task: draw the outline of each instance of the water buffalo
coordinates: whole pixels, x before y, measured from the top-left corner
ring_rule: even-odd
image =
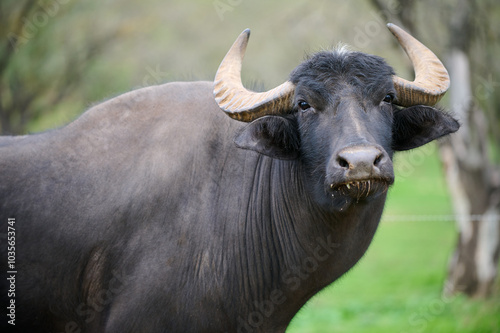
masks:
[[[16,328],[21,332],[284,332],[291,319],[310,297],[350,269],[366,251],[379,224],[388,188],[394,181],[392,160],[393,152],[415,148],[459,129],[451,115],[432,107],[447,90],[450,80],[442,64],[428,48],[394,25],[388,25],[414,64],[417,79],[411,82],[400,79],[382,58],[344,49],[320,52],[301,63],[285,83],[267,92],[255,93],[243,87],[240,77],[241,63],[249,36],[247,29],[240,35],[220,65],[214,82],[176,82],[132,91],[99,104],[65,127],[39,134],[0,138],[0,217],[2,233],[9,232],[2,242],[2,332]]]

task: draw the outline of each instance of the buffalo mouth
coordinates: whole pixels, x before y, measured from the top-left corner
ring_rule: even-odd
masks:
[[[349,197],[355,199],[359,201],[362,199],[370,197],[381,194],[387,192],[389,187],[394,181],[387,179],[369,179],[367,180],[359,180],[347,181],[342,183],[334,184],[332,183],[330,186],[330,196],[334,199],[340,196],[345,197]]]

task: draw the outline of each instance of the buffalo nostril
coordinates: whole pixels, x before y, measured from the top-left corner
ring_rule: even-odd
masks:
[[[349,169],[349,162],[345,159],[341,157],[338,157],[338,163],[342,168]]]
[[[380,172],[380,169],[384,163],[385,159],[385,155],[384,152],[376,147],[368,146],[351,146],[340,151],[337,155],[336,159],[337,167],[345,171],[345,176],[349,178],[368,178],[373,176]]]
[[[373,165],[377,167],[378,167],[378,166],[382,160],[383,159],[383,155],[382,153],[378,155],[374,161]]]

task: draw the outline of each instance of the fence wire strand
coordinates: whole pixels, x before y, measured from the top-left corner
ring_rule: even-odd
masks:
[[[452,222],[466,218],[473,221],[480,221],[486,218],[489,220],[493,219],[496,221],[500,221],[500,215],[466,215],[468,216],[453,215],[448,215],[382,215],[382,221],[387,222],[427,222],[431,221],[444,222]]]

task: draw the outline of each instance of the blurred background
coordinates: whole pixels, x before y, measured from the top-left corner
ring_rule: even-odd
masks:
[[[446,0],[440,1],[390,0],[328,1],[324,0],[270,1],[258,0],[170,1],[144,0],[140,2],[128,0],[1,0],[0,5],[0,128],[2,135],[26,134],[56,128],[73,120],[94,104],[133,89],[171,81],[212,80],[222,58],[239,33],[246,28],[251,28],[252,34],[243,67],[243,80],[250,86],[270,88],[283,82],[291,71],[309,54],[344,43],[356,50],[384,57],[402,77],[412,79],[413,73],[408,59],[385,27],[386,22],[393,22],[408,30],[436,53],[448,68],[452,81],[450,90],[440,104],[455,113],[462,124],[460,131],[449,139],[395,156],[396,184],[391,190],[382,223],[368,252],[358,265],[338,281],[315,296],[295,317],[287,332],[500,332],[500,286],[497,277],[500,248],[500,41],[500,5],[497,0]]]

